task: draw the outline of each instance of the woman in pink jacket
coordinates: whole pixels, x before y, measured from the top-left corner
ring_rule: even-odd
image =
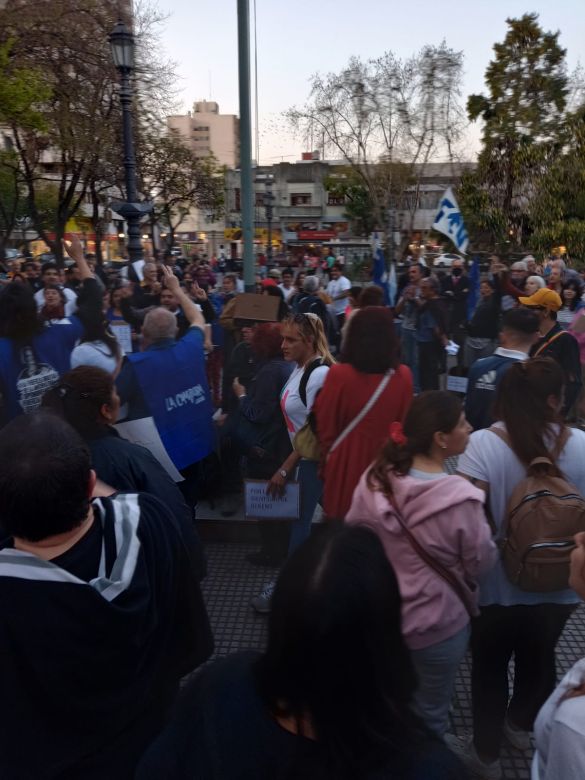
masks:
[[[449,392],[431,391],[420,394],[413,402],[403,425],[392,423],[390,438],[376,462],[363,474],[354,494],[346,523],[367,525],[377,533],[396,572],[403,601],[403,632],[419,677],[416,706],[429,727],[442,737],[447,728],[449,707],[457,669],[468,645],[470,615],[477,614],[476,579],[495,564],[497,553],[483,509],[484,494],[461,477],[447,475],[444,470],[445,459],[464,452],[471,429],[465,418],[459,399]]]

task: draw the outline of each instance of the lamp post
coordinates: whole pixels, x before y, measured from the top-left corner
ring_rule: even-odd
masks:
[[[134,35],[120,19],[114,28],[109,38],[113,60],[120,77],[120,100],[122,108],[125,180],[127,196],[127,201],[112,201],[111,207],[127,221],[128,240],[127,245],[130,261],[134,262],[143,259],[143,252],[141,240],[140,221],[142,216],[150,212],[152,208],[152,203],[139,203],[136,182],[136,166],[132,127],[132,91],[130,83],[130,77],[134,67]]]
[[[273,180],[269,175],[265,180],[265,186],[264,205],[268,231],[267,240],[267,266],[270,266],[272,261],[272,229],[273,207],[273,203],[274,197],[272,188],[273,186]]]

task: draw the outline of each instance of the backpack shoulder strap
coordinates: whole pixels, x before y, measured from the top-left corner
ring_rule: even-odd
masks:
[[[507,432],[498,427],[492,425],[492,426],[487,429],[488,431],[493,433],[504,442],[507,446],[511,448],[511,442]]]
[[[300,381],[299,388],[299,395],[303,405],[307,406],[307,386],[312,372],[324,364],[322,357],[319,357],[306,366]]]

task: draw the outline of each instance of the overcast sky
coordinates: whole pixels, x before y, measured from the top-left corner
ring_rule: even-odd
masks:
[[[530,1],[510,0],[405,0],[293,0],[257,0],[258,73],[260,128],[260,159],[263,163],[299,159],[304,143],[290,135],[280,115],[290,106],[303,103],[309,93],[308,80],[315,72],[339,71],[352,55],[375,57],[389,50],[401,57],[408,57],[426,44],[439,44],[444,38],[448,45],[465,53],[463,96],[484,90],[483,74],[491,56],[494,42],[503,40],[507,27],[505,19],[534,11],[538,13],[544,30],[560,30],[560,44],[566,48],[569,69],[573,69],[581,56],[584,65],[583,44],[585,37],[585,0]],[[160,9],[171,13],[162,39],[168,55],[178,63],[183,110],[187,111],[195,100],[210,98],[218,102],[222,113],[238,113],[237,48],[237,0],[158,0]],[[470,157],[477,146],[478,128],[470,130],[468,147]],[[252,37],[254,0],[250,0]],[[251,45],[253,79],[253,38]]]

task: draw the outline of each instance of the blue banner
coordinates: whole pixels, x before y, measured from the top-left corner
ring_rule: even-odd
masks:
[[[469,272],[469,292],[467,300],[467,319],[470,320],[474,312],[480,296],[480,260],[475,256],[471,265]]]
[[[379,235],[375,232],[373,240],[373,249],[374,255],[373,272],[372,274],[374,283],[382,288],[384,292],[384,305],[392,305],[390,302],[388,286],[388,275],[385,258],[381,246]]]
[[[150,348],[144,352],[128,355],[128,360],[132,363],[145,400],[149,408],[162,441],[167,452],[177,469],[182,469],[202,459],[212,451],[214,439],[212,417],[213,413],[206,376],[203,346],[203,332],[198,328],[190,328],[184,337],[171,345]]]

